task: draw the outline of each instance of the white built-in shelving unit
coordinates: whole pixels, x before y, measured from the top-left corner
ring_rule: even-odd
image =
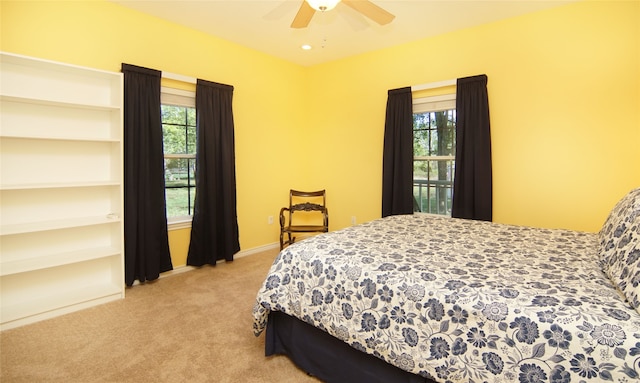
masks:
[[[123,78],[121,73],[104,71],[0,52],[0,330],[11,328],[124,297],[123,190],[122,128],[123,124]]]

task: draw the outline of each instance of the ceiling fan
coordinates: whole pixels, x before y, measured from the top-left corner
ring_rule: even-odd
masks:
[[[292,28],[306,28],[317,10],[323,12],[333,9],[341,0],[303,0],[301,5],[291,25]],[[352,8],[382,26],[389,23],[396,17],[382,8],[367,0],[342,0],[344,4]]]

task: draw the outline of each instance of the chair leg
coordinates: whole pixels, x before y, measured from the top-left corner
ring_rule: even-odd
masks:
[[[287,239],[285,242],[284,238],[284,234],[285,233],[281,232],[280,237],[280,250],[283,250],[285,246],[286,245],[290,245],[294,243],[295,239],[295,237],[291,238],[291,233],[286,233],[287,237]]]
[[[284,245],[286,245],[288,246],[294,243],[295,239],[295,237],[293,237],[292,238],[291,233],[287,233],[287,239],[288,240],[284,241]]]

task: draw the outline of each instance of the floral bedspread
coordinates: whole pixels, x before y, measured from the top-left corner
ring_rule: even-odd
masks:
[[[257,337],[265,328],[269,312],[275,310],[287,313],[327,332],[359,350],[376,356],[395,366],[439,382],[551,382],[555,383],[612,381],[619,382],[637,381],[640,370],[640,315],[627,304],[602,271],[596,248],[596,234],[559,230],[539,229],[417,214],[390,217],[307,239],[286,248],[279,254],[258,293],[254,313],[254,332]]]

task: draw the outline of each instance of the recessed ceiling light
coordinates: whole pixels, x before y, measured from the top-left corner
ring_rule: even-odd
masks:
[[[312,46],[308,44],[305,44],[300,47],[304,50],[311,50],[312,48]]]

